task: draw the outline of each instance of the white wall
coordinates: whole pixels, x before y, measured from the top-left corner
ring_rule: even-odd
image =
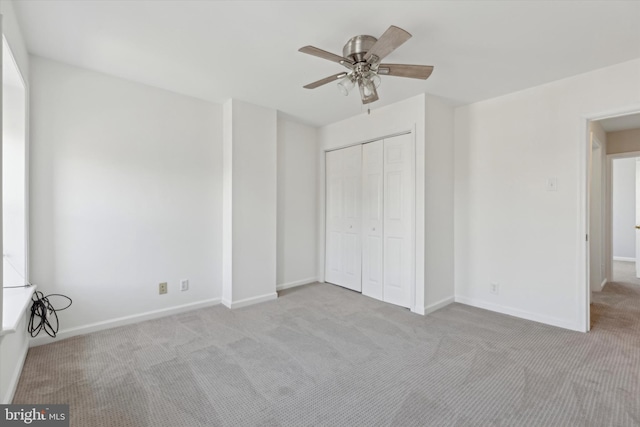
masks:
[[[278,152],[277,225],[277,285],[279,289],[302,283],[309,283],[317,280],[317,232],[318,208],[317,185],[317,162],[316,129],[278,116],[277,127]]]
[[[318,242],[318,262],[319,276],[324,277],[324,151],[368,141],[410,129],[415,135],[416,149],[416,278],[415,306],[412,310],[421,314],[432,311],[453,301],[453,224],[450,218],[453,214],[452,187],[450,181],[453,174],[453,150],[452,146],[453,110],[438,98],[423,94],[391,105],[372,110],[370,115],[366,113],[320,128],[318,133],[320,178],[319,183],[320,210]]]
[[[215,303],[221,295],[221,243],[222,139],[221,106],[121,79],[31,56],[31,277],[44,293],[61,293],[73,298],[72,308],[60,313],[61,329],[67,330],[116,319],[190,304]],[[179,279],[189,279],[189,292],[179,292]],[[158,295],[159,282],[169,282],[169,293]]]
[[[636,253],[635,242],[636,188],[636,158],[626,158],[624,159],[614,159],[612,172],[613,176],[612,188],[613,256],[613,258],[635,260]]]
[[[454,157],[454,109],[437,98],[427,96],[425,114],[425,249],[425,309],[427,313],[435,310],[453,301],[454,291],[454,202],[453,198],[454,194]]]
[[[275,110],[254,105],[236,100],[229,100],[224,104],[225,126],[231,126],[225,129],[224,143],[225,205],[224,228],[227,234],[224,243],[223,252],[227,254],[231,253],[231,258],[225,258],[223,292],[223,304],[232,308],[276,298],[277,206],[277,114]]]
[[[577,267],[584,263],[585,227],[582,211],[585,207],[583,196],[587,130],[585,118],[640,105],[640,60],[635,60],[493,99],[457,108],[455,116],[455,278],[456,300],[478,306],[575,330],[586,330],[585,272]],[[557,191],[546,191],[546,182],[549,177],[557,177]],[[499,295],[489,293],[491,281],[499,284]]]

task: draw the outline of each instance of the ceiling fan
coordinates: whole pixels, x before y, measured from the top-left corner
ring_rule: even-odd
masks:
[[[397,64],[387,64],[379,62],[385,57],[412,37],[410,33],[398,27],[391,25],[379,39],[368,35],[359,35],[352,38],[346,43],[343,49],[343,57],[312,46],[306,46],[299,49],[301,52],[339,63],[350,70],[336,74],[306,85],[303,88],[313,89],[328,83],[339,80],[338,87],[345,96],[357,85],[360,91],[362,103],[367,104],[378,100],[377,88],[380,83],[380,75],[386,75],[421,79],[425,80],[430,76],[433,70],[433,66]]]

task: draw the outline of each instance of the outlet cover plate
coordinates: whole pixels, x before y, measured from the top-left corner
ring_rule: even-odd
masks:
[[[165,282],[163,282],[159,284],[159,294],[167,294],[168,290],[168,284]]]

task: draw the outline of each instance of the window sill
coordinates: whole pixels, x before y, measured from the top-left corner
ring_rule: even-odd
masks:
[[[36,287],[35,285],[24,288],[9,288],[3,289],[3,314],[2,329],[0,332],[0,336],[16,332],[18,325],[26,311]]]

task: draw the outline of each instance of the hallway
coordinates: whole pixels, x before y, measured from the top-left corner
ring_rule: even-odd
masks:
[[[593,333],[612,332],[617,336],[626,339],[630,339],[637,342],[640,337],[640,280],[635,275],[635,263],[622,261],[613,261],[613,276],[615,280],[606,284],[602,291],[592,293],[591,316],[591,329]]]

